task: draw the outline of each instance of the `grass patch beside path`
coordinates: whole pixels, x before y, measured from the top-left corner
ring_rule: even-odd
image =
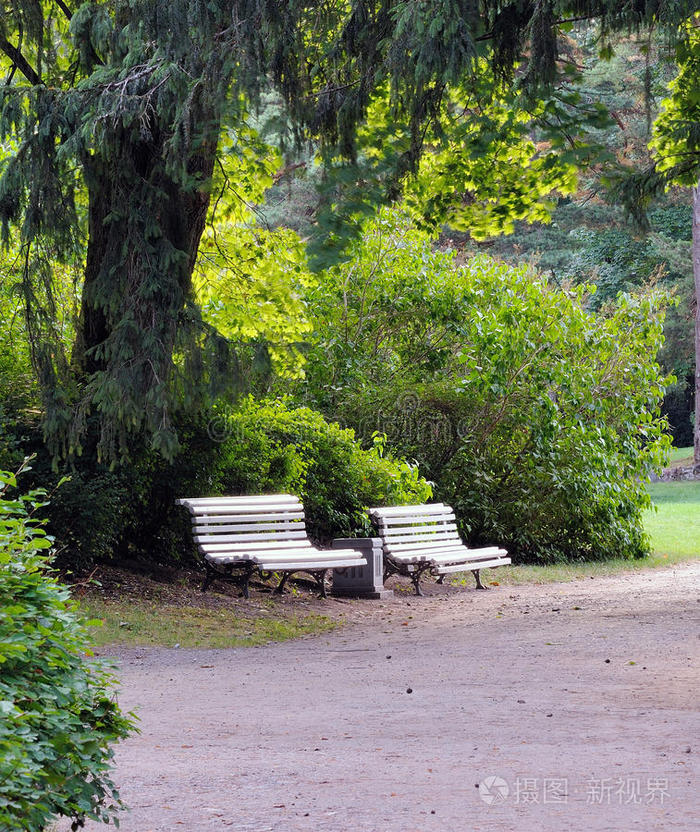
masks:
[[[241,616],[231,609],[211,609],[187,606],[167,605],[133,599],[118,601],[91,598],[80,602],[84,618],[102,620],[102,626],[88,626],[94,646],[119,645],[143,646],[148,645],[189,648],[218,648],[247,647],[282,641],[325,632],[335,628],[339,623],[326,616],[314,614],[282,615],[272,607],[253,617]]]
[[[694,555],[686,554],[655,554],[640,560],[616,559],[598,562],[586,562],[578,564],[560,564],[543,566],[533,565],[525,565],[500,567],[496,570],[485,570],[482,574],[482,580],[485,584],[498,585],[541,584],[559,582],[569,582],[585,578],[615,576],[623,573],[662,568],[667,568],[672,565],[700,558],[700,552]],[[470,574],[462,579],[453,582],[468,586],[473,585],[473,579]]]
[[[694,450],[692,446],[691,447],[679,448],[674,447],[670,449],[669,463],[683,463],[692,464]]]
[[[700,480],[675,482],[653,483],[649,485],[649,492],[658,510],[645,512],[645,527],[652,540],[652,550],[656,553],[678,559],[685,558],[700,557]]]
[[[648,486],[650,495],[656,507],[644,513],[644,526],[651,539],[652,553],[649,557],[635,561],[621,559],[577,564],[566,564],[547,566],[514,566],[502,567],[495,571],[487,570],[481,575],[485,583],[509,585],[566,582],[589,577],[602,577],[643,570],[667,567],[691,560],[700,559],[700,481],[687,482],[653,483]],[[470,575],[457,578],[452,583],[470,586],[473,580]],[[673,449],[679,452],[686,452],[693,449]]]

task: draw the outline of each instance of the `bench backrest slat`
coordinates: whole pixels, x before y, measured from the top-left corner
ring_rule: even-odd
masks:
[[[378,518],[399,518],[414,514],[418,514],[427,516],[435,514],[453,513],[452,509],[447,505],[440,503],[431,504],[400,506],[376,508],[371,509],[372,515]]]
[[[392,537],[384,535],[381,537],[388,546],[399,547],[403,545],[414,545],[419,543],[446,542],[462,542],[456,530],[455,531],[442,533],[438,531],[422,534],[415,534],[410,536]]]
[[[264,535],[273,536],[287,532],[305,532],[305,525],[302,521],[288,524],[270,524],[262,523],[258,525],[254,524],[250,524],[210,523],[193,525],[192,531],[195,536],[199,535],[214,534],[236,534],[253,533]]]
[[[205,513],[202,509],[197,509],[197,514],[192,515],[192,524],[197,525],[205,525],[209,523],[265,523],[272,524],[277,523],[281,524],[299,522],[304,522],[304,511],[291,511],[286,513],[272,512],[268,514],[245,512],[232,513],[229,508],[223,513],[213,512],[207,508]]]
[[[183,499],[176,502],[191,510],[194,539],[201,549],[210,550],[213,545],[218,552],[224,549],[232,552],[275,548],[284,549],[290,547],[297,549],[311,547],[307,536],[303,506],[297,497],[282,494],[276,495]]]
[[[298,507],[275,505],[264,506],[258,505],[244,506],[225,503],[220,505],[210,504],[199,506],[193,506],[185,504],[195,516],[216,516],[227,515],[244,518],[264,514],[265,518],[280,515],[285,519],[303,515],[303,511]]]
[[[176,501],[179,504],[196,506],[210,504],[216,505],[224,503],[229,503],[233,505],[240,505],[257,504],[261,505],[276,504],[287,504],[301,506],[299,498],[293,495],[285,494],[275,494],[271,495],[253,495],[231,496],[200,498],[183,498]]]
[[[436,549],[463,545],[458,529],[454,512],[449,506],[440,503],[427,505],[387,507],[371,509],[370,514],[377,526],[386,551],[398,554],[418,549]]]
[[[308,540],[294,540],[242,542],[228,542],[216,540],[210,540],[205,543],[198,544],[204,549],[214,551],[214,550],[232,552],[261,551],[266,551],[272,549],[276,551],[295,550],[314,550],[314,548]]]

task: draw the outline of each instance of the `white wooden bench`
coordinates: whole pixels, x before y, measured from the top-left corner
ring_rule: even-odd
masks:
[[[318,583],[322,598],[326,597],[325,576],[329,569],[366,565],[366,558],[359,552],[348,549],[321,550],[312,545],[307,536],[303,506],[297,497],[285,494],[276,495],[180,499],[175,502],[189,509],[192,515],[193,537],[207,569],[202,588],[204,592],[216,577],[223,577],[239,585],[245,598],[249,598],[249,582],[256,570],[265,577],[272,573],[283,573],[276,591],[281,593],[288,576],[296,572],[306,572],[312,575]]]
[[[471,570],[475,576],[477,588],[484,589],[478,570],[512,563],[506,551],[496,546],[474,549],[468,548],[462,541],[458,533],[454,511],[447,504],[439,504],[387,507],[370,509],[370,516],[376,525],[383,544],[385,578],[394,573],[411,578],[417,594],[421,596],[420,579],[425,572],[439,576],[440,582],[446,574]]]

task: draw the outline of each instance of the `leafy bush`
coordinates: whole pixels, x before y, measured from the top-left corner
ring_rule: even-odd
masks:
[[[282,401],[257,403],[250,397],[236,411],[222,404],[218,409],[176,426],[183,446],[171,463],[154,452],[145,450],[130,463],[112,470],[93,461],[76,460],[69,476],[47,506],[48,530],[56,539],[56,563],[61,569],[85,572],[96,562],[186,564],[193,558],[189,516],[174,504],[180,497],[288,491],[302,497],[308,513],[310,534],[320,541],[369,533],[365,508],[371,505],[426,501],[431,487],[419,476],[416,468],[383,452],[381,438],[376,438],[369,450],[363,450],[350,431],[326,422],[321,415],[305,408],[291,409]],[[31,475],[34,483],[43,482],[53,487],[61,476],[51,470],[50,460],[36,432],[23,448],[40,452]]]
[[[471,543],[504,543],[520,562],[642,556],[647,551],[640,516],[649,499],[644,485],[650,470],[660,464],[668,442],[658,411],[666,383],[654,359],[661,341],[663,320],[658,292],[618,299],[617,306],[598,316],[583,309],[583,289],[567,292],[551,288],[534,273],[480,257],[457,269],[452,252],[434,251],[430,240],[402,219],[385,212],[369,229],[350,262],[326,274],[318,290],[317,346],[309,355],[307,396],[354,427],[363,438],[383,429],[396,453],[416,459],[435,485],[435,498],[453,504]]]
[[[103,668],[85,658],[88,642],[86,632],[78,622],[75,607],[67,591],[48,572],[50,541],[33,513],[44,504],[42,491],[12,499],[7,492],[17,484],[14,475],[0,472],[0,753],[0,829],[27,832],[43,830],[50,820],[62,815],[72,817],[74,830],[87,818],[109,822],[121,805],[117,791],[108,774],[112,758],[111,743],[128,735],[132,722],[122,715],[110,695],[112,679]]]
[[[410,504],[425,502],[431,495],[431,487],[418,473],[417,467],[384,452],[382,438],[377,436],[370,450],[364,450],[356,440],[353,431],[328,422],[318,413],[307,408],[290,408],[285,401],[256,402],[249,398],[241,408],[224,416],[229,435],[222,445],[216,472],[216,488],[222,494],[251,494],[267,492],[289,492],[303,498],[310,536],[324,543],[336,537],[364,536],[370,532],[366,508],[373,505]]]
[[[175,506],[175,500],[186,494],[212,493],[213,473],[219,448],[208,434],[206,415],[186,421],[180,419],[176,425],[183,445],[171,463],[152,450],[143,449],[127,464],[111,468],[96,461],[90,452],[55,471],[38,426],[22,421],[17,434],[12,435],[13,444],[25,455],[34,454],[33,470],[24,475],[30,488],[41,484],[52,490],[65,473],[68,477],[46,506],[47,532],[55,538],[55,564],[59,569],[85,573],[97,562],[123,563],[136,561],[175,564],[186,561],[191,555],[183,544],[189,537],[190,525]],[[0,466],[4,457],[0,448]]]

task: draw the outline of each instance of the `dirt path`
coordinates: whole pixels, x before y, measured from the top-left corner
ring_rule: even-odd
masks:
[[[217,651],[134,649],[120,651],[121,704],[140,713],[142,733],[119,748],[116,778],[132,811],[121,819],[123,832],[198,832],[202,830],[351,832],[426,832],[612,830],[616,832],[697,829],[700,806],[697,784],[700,724],[697,707],[700,603],[700,563],[669,570],[543,586],[497,587],[488,592],[465,590],[456,595],[364,603],[367,619],[331,635],[268,647]]]

